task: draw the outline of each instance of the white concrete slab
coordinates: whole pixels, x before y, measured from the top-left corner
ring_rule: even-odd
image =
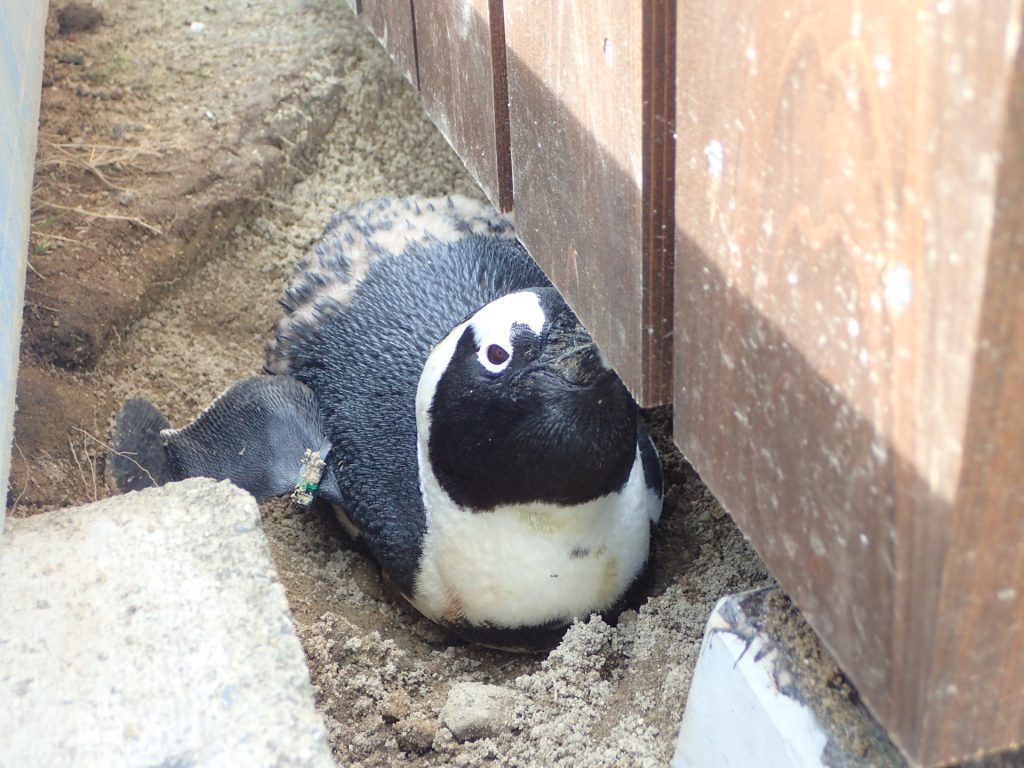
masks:
[[[702,768],[706,766],[725,768],[748,768],[754,764],[768,768],[791,768],[795,766],[824,766],[822,755],[828,738],[810,710],[795,699],[784,695],[774,680],[770,667],[760,655],[764,650],[764,638],[755,636],[749,646],[741,636],[710,627],[705,635],[680,732],[672,768]],[[715,611],[713,621],[721,616],[723,605],[721,601]]]
[[[258,508],[251,496],[226,482],[197,479],[35,517],[9,520],[0,552],[0,767],[57,766],[239,766],[333,766],[324,728],[314,709],[308,671],[260,524]]]
[[[846,768],[868,764],[880,768],[906,768],[906,763],[865,708],[852,703],[841,705],[841,719],[835,710],[829,715],[808,701],[802,692],[810,689],[808,659],[800,657],[800,650],[783,646],[783,641],[765,629],[765,614],[772,610],[765,598],[774,590],[759,590],[726,597],[719,601],[709,618],[680,729],[671,768]],[[857,745],[856,750],[847,747],[847,741]]]

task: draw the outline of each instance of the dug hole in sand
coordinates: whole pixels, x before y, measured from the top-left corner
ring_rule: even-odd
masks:
[[[672,445],[668,412],[650,413],[651,428],[663,458],[667,483],[664,514],[653,542],[654,559],[647,601],[609,626],[597,618],[573,626],[555,651],[541,656],[513,655],[459,643],[410,609],[382,583],[376,567],[352,545],[329,515],[290,508],[283,499],[261,505],[263,524],[298,627],[336,760],[340,765],[477,765],[488,759],[503,765],[665,765],[670,759],[705,622],[719,596],[772,583],[770,577],[741,534]],[[137,394],[148,398],[178,427],[187,422],[234,381],[258,371],[277,310],[276,301],[295,263],[317,238],[333,212],[378,195],[482,194],[420,108],[419,100],[380,47],[343,4],[294,2],[275,5],[274,37],[267,45],[286,45],[290,29],[310,31],[310,13],[329,20],[338,43],[340,106],[336,122],[294,185],[270,189],[199,268],[183,263],[151,310],[98,354],[94,365],[58,375],[87,402],[96,403],[96,429],[35,438],[25,429],[18,447],[29,459],[12,496],[20,516],[48,508],[43,486],[66,483],[58,504],[80,503],[107,494],[97,446],[120,402]],[[163,4],[141,0],[102,4],[108,36],[121,29],[125,43],[172,58],[175,40],[158,22]],[[216,34],[220,59],[232,60],[230,26],[271,8],[270,3],[186,3],[173,8],[175,25],[202,18],[204,27],[175,26],[176,34]],[[101,249],[104,230],[81,220],[72,237]],[[175,110],[196,115],[206,131],[211,120],[183,88]],[[142,79],[130,49],[110,78]],[[212,66],[197,80],[196,93],[209,94],[208,80],[238,76]],[[47,276],[46,251],[33,254],[33,267]],[[35,365],[47,355],[36,345],[22,364]],[[67,441],[93,451],[67,458]],[[95,104],[94,89],[73,92]],[[208,111],[225,123],[228,108]],[[61,109],[73,111],[79,102],[70,97]],[[103,85],[116,101],[116,82]],[[61,43],[88,48],[88,39]],[[114,264],[108,261],[111,281],[119,279]],[[153,130],[169,141],[166,125]],[[41,140],[47,136],[46,100]],[[53,205],[77,206],[73,198]],[[181,141],[197,141],[195,131]]]

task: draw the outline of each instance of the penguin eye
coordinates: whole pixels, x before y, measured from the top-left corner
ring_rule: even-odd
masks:
[[[511,359],[511,353],[505,345],[500,343],[490,343],[478,349],[477,358],[480,364],[489,372],[493,374],[501,373],[508,365]]]
[[[495,366],[499,366],[506,362],[510,356],[507,350],[496,344],[490,344],[487,349],[487,358],[490,363]]]

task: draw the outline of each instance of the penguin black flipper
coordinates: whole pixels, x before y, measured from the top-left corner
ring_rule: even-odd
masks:
[[[649,490],[658,495],[659,499],[664,496],[664,480],[663,471],[658,453],[654,443],[642,420],[638,418],[638,444],[645,480],[645,484]],[[652,517],[652,522],[657,522],[661,512],[661,505],[657,504],[657,517]]]
[[[154,437],[152,427],[140,428],[130,419],[140,417],[148,426],[159,414],[153,406],[137,399],[126,404],[119,415],[114,447],[118,452],[136,454],[134,458],[151,473],[158,484],[193,477],[227,479],[261,499],[291,493],[299,479],[306,450],[311,450],[325,457],[330,447],[322,428],[315,397],[310,389],[290,376],[254,376],[236,383],[213,402],[195,421],[181,429],[163,429]],[[337,501],[340,497],[334,475],[326,470],[315,495],[330,501]],[[115,477],[124,491],[133,489],[121,485],[121,477],[115,470]],[[152,460],[152,468],[137,458]],[[159,465],[162,457],[166,470]]]

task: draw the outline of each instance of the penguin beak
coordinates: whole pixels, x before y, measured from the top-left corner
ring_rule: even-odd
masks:
[[[549,375],[553,374],[572,387],[590,388],[615,377],[614,371],[606,365],[604,359],[590,335],[582,326],[568,307],[552,321],[543,341],[543,346],[534,370]]]
[[[538,362],[539,366],[553,373],[570,385],[576,387],[592,387],[605,378],[614,376],[613,372],[604,366],[600,353],[592,340],[587,343],[550,344],[545,347]]]

